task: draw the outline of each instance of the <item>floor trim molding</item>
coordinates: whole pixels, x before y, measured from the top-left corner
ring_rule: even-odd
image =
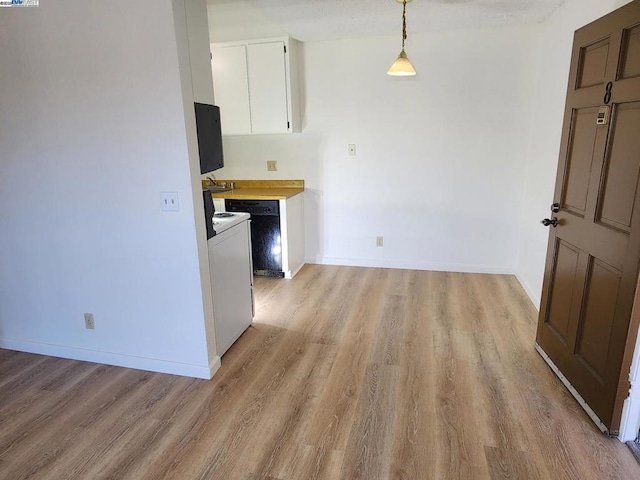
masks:
[[[454,264],[430,262],[424,262],[408,260],[380,259],[352,258],[345,258],[321,256],[317,256],[313,261],[306,262],[324,265],[349,266],[379,268],[386,268],[412,270],[418,270],[442,272],[467,273],[475,273],[509,275],[514,275],[515,271],[513,268],[474,264]]]
[[[0,348],[37,354],[91,362],[149,371],[206,379],[209,380],[220,367],[220,359],[217,355],[209,365],[197,365],[129,355],[100,351],[15,339],[0,336]]]
[[[518,272],[515,274],[516,278],[519,282],[523,289],[530,299],[534,307],[539,311],[540,309],[540,305],[541,297],[539,293],[540,292],[536,293],[527,280]]]
[[[213,378],[213,377],[217,371],[221,368],[221,357],[217,355],[216,355],[209,365],[209,379]]]

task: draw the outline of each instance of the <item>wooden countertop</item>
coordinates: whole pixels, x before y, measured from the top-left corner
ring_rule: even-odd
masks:
[[[245,199],[268,200],[276,200],[287,199],[304,191],[304,189],[296,188],[234,188],[236,189],[224,192],[214,193],[213,198],[232,199]]]
[[[304,180],[217,180],[218,185],[224,182],[228,185],[233,182],[235,186],[233,190],[221,192],[213,193],[213,198],[233,199],[281,200],[287,199],[304,192]],[[210,186],[209,182],[203,180],[203,187]]]

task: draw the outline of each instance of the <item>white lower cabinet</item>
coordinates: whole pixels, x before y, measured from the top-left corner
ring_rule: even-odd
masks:
[[[280,200],[280,221],[282,245],[283,270],[285,278],[289,279],[293,278],[304,265],[305,248],[304,241],[304,209],[303,194],[299,194],[284,200]]]
[[[210,238],[208,242],[211,278],[217,354],[221,357],[251,324],[254,315],[253,282],[250,236],[250,221],[244,221]]]

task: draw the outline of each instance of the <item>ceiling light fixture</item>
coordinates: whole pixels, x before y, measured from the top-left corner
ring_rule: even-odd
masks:
[[[405,42],[407,37],[406,30],[406,4],[412,0],[395,0],[399,3],[403,3],[403,16],[402,45],[402,49],[395,62],[391,66],[387,72],[387,75],[396,76],[412,76],[416,75],[416,71],[409,60],[404,50]]]

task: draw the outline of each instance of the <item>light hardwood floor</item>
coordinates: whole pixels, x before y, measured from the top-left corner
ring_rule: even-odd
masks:
[[[211,382],[0,350],[0,479],[42,478],[51,479],[321,479],[640,479],[640,468],[625,445],[599,432],[533,349],[536,313],[514,277],[307,265],[292,281],[256,278],[257,313],[254,324],[223,358],[222,368]]]

